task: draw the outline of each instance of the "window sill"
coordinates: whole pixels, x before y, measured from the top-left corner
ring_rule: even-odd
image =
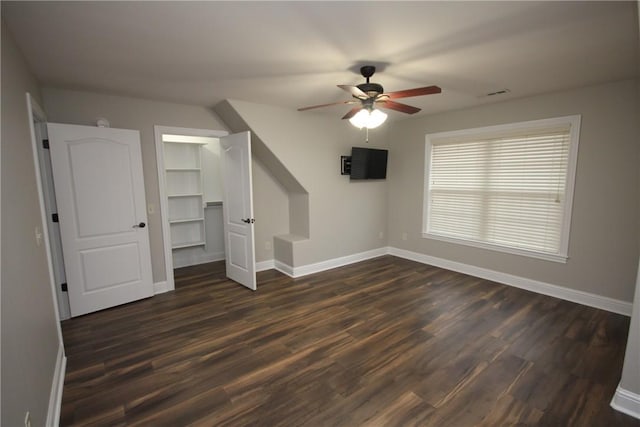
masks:
[[[568,256],[561,254],[555,254],[545,253],[527,250],[508,247],[475,241],[428,233],[423,232],[422,235],[423,238],[441,241],[484,249],[486,249],[509,254],[522,256],[560,263],[567,263]]]

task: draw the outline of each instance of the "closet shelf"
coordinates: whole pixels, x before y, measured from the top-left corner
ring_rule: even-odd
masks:
[[[172,249],[178,249],[192,247],[201,246],[205,246],[206,243],[204,241],[200,241],[198,242],[191,242],[173,245],[172,244]]]
[[[172,224],[187,223],[191,222],[195,222],[204,221],[204,218],[189,218],[185,219],[181,219],[169,220],[169,223]]]
[[[173,194],[166,196],[169,198],[191,197],[201,197],[204,195],[201,193],[187,193],[183,194]]]

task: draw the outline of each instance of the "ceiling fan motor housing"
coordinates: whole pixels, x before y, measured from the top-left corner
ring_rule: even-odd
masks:
[[[356,86],[370,97],[374,97],[384,92],[383,88],[380,84],[374,83],[370,83],[369,78],[374,74],[376,69],[375,66],[367,65],[360,68],[362,76],[366,78],[366,83],[363,83]]]
[[[370,96],[375,96],[384,92],[383,86],[379,84],[375,83],[363,83],[356,86],[362,91],[366,93]]]

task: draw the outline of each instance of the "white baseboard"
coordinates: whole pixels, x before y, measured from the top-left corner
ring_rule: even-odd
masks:
[[[274,260],[274,268],[282,273],[291,277],[294,278],[294,272],[293,267],[276,260]]]
[[[63,389],[67,360],[64,351],[63,343],[60,343],[57,356],[51,388],[47,415],[46,424],[47,427],[58,427],[60,418]]]
[[[268,260],[264,261],[256,262],[255,266],[256,272],[258,272],[273,269],[275,268],[275,264],[273,258],[272,260]]]
[[[298,267],[293,267],[293,277],[298,278],[307,275],[339,267],[377,257],[385,255],[388,253],[388,248],[384,247],[363,252],[319,262]]]
[[[225,259],[225,252],[214,252],[212,253],[192,254],[184,259],[177,259],[174,256],[173,263],[173,268],[179,268],[211,262],[220,261]]]
[[[373,258],[385,255],[388,253],[388,248],[383,247],[375,249],[342,257],[332,259],[312,264],[305,265],[297,267],[293,267],[276,260],[274,263],[274,268],[283,273],[293,278],[297,278],[312,274],[347,265]]]
[[[393,247],[388,247],[388,253],[395,256],[438,267],[462,273],[523,289],[569,301],[624,315],[631,316],[632,308],[632,303],[581,291],[509,274],[427,255]]]
[[[640,419],[640,395],[629,391],[622,388],[618,385],[616,392],[610,404],[613,408],[620,412],[624,413],[635,418]]]
[[[169,291],[167,281],[165,280],[166,281],[157,282],[153,283],[154,293],[154,295],[164,293]]]

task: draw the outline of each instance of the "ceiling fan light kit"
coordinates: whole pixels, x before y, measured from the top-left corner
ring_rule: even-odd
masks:
[[[409,114],[414,114],[420,111],[420,108],[392,101],[394,99],[427,95],[441,93],[441,88],[437,86],[431,86],[411,89],[387,93],[383,93],[384,91],[383,86],[377,83],[370,82],[370,78],[375,72],[375,66],[367,65],[360,68],[360,72],[367,82],[356,85],[338,85],[338,87],[350,93],[353,99],[332,103],[300,108],[297,111],[302,111],[329,106],[348,104],[359,104],[342,117],[342,119],[348,119],[352,125],[360,129],[364,128],[371,129],[378,127],[387,120],[387,115],[378,108],[390,109]]]
[[[387,114],[377,109],[373,109],[371,110],[363,108],[357,113],[352,117],[349,120],[351,124],[361,130],[364,127],[368,129],[372,129],[376,128],[386,121],[387,117]]]

